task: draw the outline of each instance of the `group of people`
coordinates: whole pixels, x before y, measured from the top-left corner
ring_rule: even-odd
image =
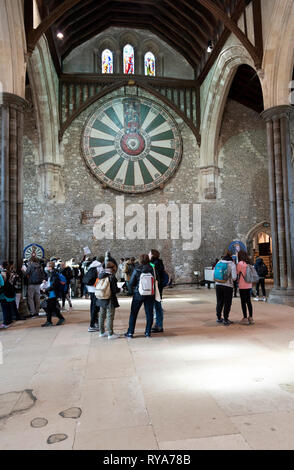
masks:
[[[107,252],[106,256],[96,257],[91,260],[85,256],[78,266],[71,260],[68,264],[56,258],[45,263],[34,254],[22,267],[22,274],[26,282],[27,300],[31,318],[39,315],[41,294],[44,298],[41,307],[45,310],[47,318],[42,327],[53,326],[52,319],[54,315],[58,318],[57,325],[61,325],[66,321],[61,312],[65,309],[65,301],[72,310],[71,298],[73,285],[82,271],[81,286],[81,295],[90,296],[90,324],[88,328],[88,332],[98,332],[100,336],[108,336],[109,340],[119,337],[114,332],[113,327],[115,311],[119,306],[117,295],[120,291],[132,296],[128,329],[124,336],[130,338],[134,336],[137,317],[140,309],[144,305],[146,319],[145,336],[150,337],[152,333],[163,333],[163,319],[162,296],[163,288],[167,285],[166,276],[168,277],[158,251],[153,249],[147,254],[143,254],[137,259],[133,257],[120,259],[119,263]],[[240,251],[237,255],[237,259],[229,251],[220,261],[216,260],[214,268],[216,273],[220,271],[221,266],[226,275],[221,279],[215,274],[216,293],[217,303],[216,308],[217,322],[226,325],[233,323],[229,318],[233,296],[238,285],[243,315],[242,324],[254,324],[251,296],[257,295],[254,300],[259,300],[259,290],[261,286],[263,296],[262,300],[266,301],[265,280],[267,269],[262,258],[258,258],[254,266],[257,275],[256,284],[256,295],[253,291],[253,284],[246,276],[248,266],[252,266],[250,259],[245,251]],[[20,315],[18,308],[21,288],[21,273],[17,273],[12,263],[3,262],[0,268],[0,302],[3,314],[3,323],[0,328],[8,328],[16,321],[28,318]],[[143,279],[152,286],[145,291],[141,284]],[[103,291],[101,296],[101,285],[108,286],[108,295]],[[153,326],[154,316],[156,320]]]
[[[220,261],[217,261],[214,267],[214,276],[216,287],[216,295],[217,303],[216,308],[217,322],[225,325],[229,325],[233,323],[229,318],[232,304],[233,294],[236,288],[237,283],[239,290],[243,317],[240,324],[254,324],[253,311],[251,300],[253,293],[253,279],[256,283],[256,296],[254,300],[259,300],[259,288],[261,287],[263,295],[263,301],[266,301],[265,278],[268,272],[267,268],[262,259],[258,258],[253,266],[249,257],[245,251],[238,251],[237,262],[229,251]]]
[[[165,284],[165,271],[163,263],[157,250],[152,249],[149,254],[142,254],[137,260],[134,258],[120,259],[119,265],[109,253],[104,261],[102,257],[93,261],[85,277],[87,284],[87,288],[91,298],[90,311],[90,325],[88,329],[89,332],[98,332],[101,337],[108,336],[108,339],[114,339],[119,336],[113,332],[113,326],[115,311],[119,306],[117,296],[118,292],[122,292],[125,285],[128,294],[133,296],[131,305],[128,330],[125,334],[126,337],[132,338],[134,334],[138,314],[141,307],[144,306],[146,319],[145,336],[150,337],[152,333],[159,333],[163,332],[163,311],[161,302],[163,288]],[[150,284],[150,289],[142,292],[140,285],[144,276]],[[101,288],[101,285],[109,285],[109,291],[108,296],[104,294],[106,287]],[[154,311],[156,320],[153,327]],[[100,282],[108,278],[108,282]],[[107,334],[105,331],[105,320],[106,322]]]

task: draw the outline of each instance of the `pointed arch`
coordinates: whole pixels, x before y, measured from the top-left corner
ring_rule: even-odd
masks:
[[[204,112],[201,125],[201,142],[200,161],[202,167],[218,167],[217,154],[217,146],[222,119],[223,114],[230,88],[235,74],[238,67],[243,64],[249,65],[255,69],[253,60],[246,49],[240,45],[234,45],[226,48],[222,51],[215,65],[213,74],[209,88],[206,94],[206,101],[203,106]]]
[[[294,5],[293,0],[286,0],[283,2],[276,2],[270,22],[271,26],[266,40],[264,57],[262,66],[264,73],[261,81],[263,88],[265,109],[281,105],[290,105],[289,100],[290,90],[289,85],[292,79],[294,60]]]

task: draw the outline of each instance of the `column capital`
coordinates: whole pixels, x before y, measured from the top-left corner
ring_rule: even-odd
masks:
[[[0,94],[0,105],[16,107],[19,111],[24,111],[29,108],[30,105],[28,101],[24,99],[17,95],[11,93],[5,92],[4,92]]]
[[[279,119],[283,117],[289,118],[292,112],[293,114],[294,112],[294,107],[290,105],[281,105],[270,108],[267,109],[261,113],[261,117],[267,122],[273,120],[273,121]]]

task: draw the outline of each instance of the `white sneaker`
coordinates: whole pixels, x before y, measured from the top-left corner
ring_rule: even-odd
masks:
[[[255,324],[255,322],[253,318],[251,317],[249,317],[249,324]]]
[[[116,339],[120,337],[118,336],[120,335],[116,334],[113,333],[112,335],[108,335],[108,339]]]
[[[248,325],[249,323],[248,318],[243,318],[240,322],[240,324],[244,324]]]
[[[263,296],[262,301],[266,302],[268,300],[266,299],[268,298],[264,297]]]
[[[108,333],[104,332],[105,333],[101,333],[100,332],[99,337],[104,337],[108,336]]]
[[[6,329],[12,326],[12,323],[11,323],[8,325],[7,325],[3,323],[3,324],[0,325],[1,330],[2,329]]]
[[[254,300],[255,301],[259,301],[259,297],[255,297]]]

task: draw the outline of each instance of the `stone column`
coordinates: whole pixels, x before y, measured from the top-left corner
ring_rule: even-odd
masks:
[[[22,266],[23,236],[23,162],[22,151],[23,147],[22,142],[24,122],[24,111],[27,105],[26,101],[20,97],[9,93],[2,93],[0,106],[1,118],[1,130],[0,134],[1,152],[1,257],[2,260],[13,261],[18,268]]]
[[[294,240],[293,219],[294,215],[293,204],[293,172],[291,158],[291,147],[289,123],[290,115],[294,110],[291,106],[283,105],[268,109],[262,113],[262,117],[266,121],[267,135],[267,143],[269,159],[269,176],[270,198],[271,226],[272,233],[273,255],[274,287],[271,292],[268,300],[273,303],[281,303],[294,306],[294,271],[293,267],[294,257]]]

